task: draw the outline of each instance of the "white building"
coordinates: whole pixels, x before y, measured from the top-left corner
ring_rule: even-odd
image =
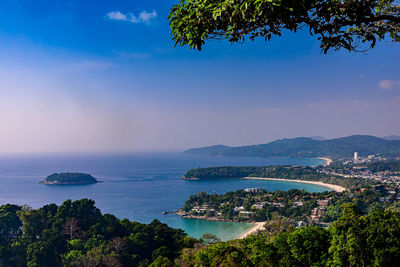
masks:
[[[354,161],[358,161],[358,152],[354,152]]]
[[[259,191],[259,189],[257,188],[248,188],[244,189],[244,191],[250,193],[248,192],[254,193],[258,193]]]

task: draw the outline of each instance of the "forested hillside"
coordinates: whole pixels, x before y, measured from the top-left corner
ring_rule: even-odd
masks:
[[[251,236],[245,239],[226,242],[219,242],[217,238],[207,238],[196,240],[189,237],[181,230],[173,229],[157,221],[147,225],[118,219],[110,214],[102,215],[91,200],[84,199],[73,202],[69,200],[58,206],[52,203],[37,210],[8,204],[0,207],[0,266],[35,266],[39,267],[74,266],[166,266],[332,266],[398,266],[400,258],[400,213],[395,210],[378,210],[367,216],[363,215],[356,205],[349,203],[344,205],[341,217],[330,228],[326,229],[315,226],[307,226],[295,229],[286,218],[278,218],[267,223],[266,232]]]
[[[217,179],[253,177],[275,178],[280,179],[286,179],[310,181],[316,181],[334,184],[349,188],[362,187],[376,184],[376,181],[368,179],[363,179],[354,177],[346,178],[318,171],[318,168],[299,166],[277,166],[255,167],[241,167],[226,166],[222,167],[218,167],[198,168],[189,170],[184,176],[185,179]]]
[[[325,156],[333,158],[345,158],[352,157],[354,152],[358,152],[360,156],[376,155],[377,154],[385,156],[392,157],[400,155],[400,140],[387,140],[373,136],[363,135],[355,135],[347,137],[327,140],[316,140],[304,137],[288,139],[283,139],[264,144],[238,147],[216,146],[190,149],[184,152],[187,154],[203,154],[219,156],[245,156],[268,157],[295,157],[299,158],[316,157],[320,157]]]
[[[292,227],[288,219],[278,219],[270,222],[266,225],[267,231],[261,234],[251,236],[246,239],[214,244],[206,247],[198,247],[185,250],[177,261],[177,266],[399,266],[400,254],[400,212],[392,210],[380,210],[366,216],[353,204],[345,204],[341,217],[332,226],[327,229],[316,226],[310,226],[298,228]]]
[[[71,266],[148,266],[153,262],[164,262],[169,263],[179,256],[180,251],[184,248],[192,247],[196,240],[188,237],[182,230],[174,229],[156,220],[147,225],[125,219],[121,220],[110,214],[102,214],[94,205],[94,201],[86,199],[75,201],[68,200],[59,206],[53,204],[47,205],[39,209],[32,209],[8,204],[0,207],[0,266],[15,267],[21,266],[40,267]]]

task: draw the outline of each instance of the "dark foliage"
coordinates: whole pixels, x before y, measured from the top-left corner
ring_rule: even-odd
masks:
[[[367,216],[362,215],[361,211],[355,206],[351,204],[343,205],[343,211],[339,220],[327,229],[315,226],[308,226],[297,229],[293,228],[287,229],[272,237],[267,232],[253,235],[243,240],[238,240],[222,243],[222,242],[205,247],[185,250],[177,261],[180,266],[399,266],[400,254],[400,212],[389,210],[378,210]]]
[[[375,46],[376,41],[389,37],[394,43],[400,41],[400,3],[396,0],[239,0],[235,1],[227,0],[182,0],[172,7],[169,17],[172,35],[176,45],[188,45],[192,48],[200,50],[208,39],[228,40],[232,43],[241,42],[247,39],[253,40],[259,37],[263,38],[267,41],[276,36],[280,36],[288,31],[295,32],[303,30],[318,37],[322,51],[326,53],[330,49],[345,49],[349,51],[363,51]]]
[[[185,174],[185,178],[213,179],[222,178],[233,178],[256,177],[287,179],[295,179],[309,181],[319,181],[327,183],[336,184],[348,188],[365,187],[374,184],[374,181],[357,178],[345,178],[320,172],[319,172],[317,168],[312,167],[294,166],[268,166],[266,167],[219,167],[199,168],[190,170]]]
[[[188,236],[181,230],[174,229],[156,220],[148,225],[130,221],[126,219],[121,221],[112,215],[107,214],[103,215],[94,205],[94,201],[86,199],[75,201],[67,200],[60,206],[53,204],[47,205],[37,210],[11,205],[0,206],[0,266],[128,266],[147,266],[154,261],[161,262],[174,261],[183,248],[192,247],[196,241]]]
[[[42,182],[44,183],[49,182],[47,183],[67,184],[85,184],[96,183],[98,182],[92,175],[83,173],[54,173],[50,175]]]

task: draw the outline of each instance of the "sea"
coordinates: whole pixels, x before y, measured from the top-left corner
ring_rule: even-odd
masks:
[[[39,208],[46,204],[53,203],[59,204],[68,199],[76,200],[86,198],[95,200],[97,206],[104,213],[110,213],[121,219],[125,218],[143,223],[149,223],[156,218],[172,227],[182,229],[192,237],[198,238],[207,233],[215,234],[222,240],[230,240],[238,237],[253,225],[245,223],[214,222],[192,219],[183,219],[172,213],[163,214],[164,211],[171,212],[183,206],[190,195],[200,192],[217,193],[223,193],[248,188],[263,188],[270,191],[281,190],[286,191],[293,188],[306,190],[312,192],[323,192],[331,189],[321,186],[294,182],[226,179],[191,181],[181,179],[187,170],[199,167],[226,166],[247,166],[294,165],[313,166],[325,163],[322,159],[286,158],[223,157],[205,156],[196,156],[179,153],[151,153],[147,154],[87,155],[16,155],[0,156],[0,205],[8,203],[23,205],[28,205],[33,208]],[[54,172],[82,172],[91,174],[103,183],[87,185],[44,185],[38,183]]]

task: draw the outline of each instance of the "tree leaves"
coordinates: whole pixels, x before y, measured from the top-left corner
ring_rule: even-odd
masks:
[[[343,48],[349,51],[361,51],[374,47],[377,41],[389,37],[395,42],[400,41],[400,9],[395,0],[268,0],[181,0],[179,4],[174,5],[168,18],[170,22],[171,34],[176,46],[189,45],[190,48],[200,50],[207,40],[217,39],[222,40],[227,40],[232,43],[243,41],[247,39],[253,40],[258,37],[263,37],[268,42],[274,35],[281,36],[284,29],[295,32],[301,29],[307,29],[311,35],[318,35],[321,43],[321,49],[325,54],[331,49],[339,50]]]

